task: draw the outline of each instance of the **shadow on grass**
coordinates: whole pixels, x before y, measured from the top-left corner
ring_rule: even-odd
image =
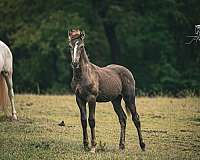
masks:
[[[196,122],[200,122],[200,117],[196,117],[192,119],[192,120]]]
[[[200,117],[195,117],[190,120],[192,121],[194,125],[199,126],[200,126]]]
[[[11,121],[11,117],[8,117],[4,115],[0,115],[0,122],[10,122]]]
[[[120,149],[116,149],[118,148],[112,146],[112,148],[110,145],[106,144],[106,142],[99,141],[101,142],[97,143],[96,152],[97,153],[114,153],[120,151],[118,150]],[[122,150],[120,150],[122,152],[124,151]]]
[[[42,141],[40,142],[34,142],[30,143],[30,146],[34,148],[45,149],[49,149],[51,144],[56,143],[52,141],[53,142],[47,141]]]

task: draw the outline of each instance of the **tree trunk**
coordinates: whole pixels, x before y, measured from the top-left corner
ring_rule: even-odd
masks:
[[[113,23],[112,18],[107,15],[109,8],[110,3],[108,1],[104,0],[99,1],[97,0],[92,0],[91,2],[94,9],[94,17],[96,21],[96,19],[100,19],[100,20],[103,25],[106,37],[108,41],[110,47],[111,57],[113,63],[119,63],[121,50],[120,48],[120,44],[117,38],[117,35],[115,29],[117,24],[115,23]]]
[[[115,25],[109,22],[103,22],[103,24],[105,32],[106,37],[107,37],[111,52],[111,56],[113,64],[114,63],[119,63],[121,50],[120,49],[120,45],[118,40],[117,37],[115,29]]]

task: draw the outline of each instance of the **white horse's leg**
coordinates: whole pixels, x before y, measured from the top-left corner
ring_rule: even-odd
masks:
[[[12,75],[7,74],[9,73],[3,72],[4,78],[5,76],[6,83],[8,87],[8,93],[12,109],[12,118],[13,120],[17,120],[16,111],[14,101],[14,95],[13,86]]]

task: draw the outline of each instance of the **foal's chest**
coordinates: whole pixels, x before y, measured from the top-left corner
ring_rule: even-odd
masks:
[[[89,82],[91,83],[87,83],[83,81],[84,82],[79,82],[75,84],[75,86],[74,90],[75,94],[81,97],[86,100],[87,100],[87,97],[91,95],[95,95],[96,97],[97,93],[97,88],[95,84],[96,83]]]

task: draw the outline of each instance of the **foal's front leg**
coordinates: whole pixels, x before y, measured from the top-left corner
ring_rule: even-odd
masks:
[[[89,124],[91,131],[91,153],[95,153],[96,145],[95,130],[95,115],[96,101],[96,97],[92,95],[91,96],[90,95],[88,99],[89,111],[89,119],[88,117]]]
[[[89,145],[88,139],[87,128],[87,116],[86,112],[87,114],[86,109],[86,101],[82,100],[80,97],[76,96],[76,101],[80,110],[81,117],[81,121],[83,134],[83,144],[85,149],[87,150],[89,148],[88,144]]]

